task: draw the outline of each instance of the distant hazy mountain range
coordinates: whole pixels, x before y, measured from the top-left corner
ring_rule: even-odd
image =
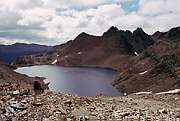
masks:
[[[0,45],[0,58],[6,63],[10,63],[16,58],[20,56],[29,55],[39,53],[46,52],[49,48],[50,50],[51,46],[40,45],[36,44],[32,44],[18,43],[14,43],[16,44],[8,45]]]

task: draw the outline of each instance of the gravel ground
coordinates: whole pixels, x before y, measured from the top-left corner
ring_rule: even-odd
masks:
[[[24,89],[18,90],[8,87],[11,85],[0,85],[1,90],[0,91],[0,121],[82,121],[142,121],[180,121],[180,95],[178,94],[168,95],[170,94],[162,95],[153,94],[145,95],[136,95],[134,94],[125,96],[109,97],[100,96],[96,97],[82,97],[77,95],[73,95],[61,93],[58,93],[47,90],[42,94],[36,94],[32,91]],[[14,85],[10,87],[15,87]]]

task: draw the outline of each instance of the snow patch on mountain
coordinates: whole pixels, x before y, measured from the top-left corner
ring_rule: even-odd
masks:
[[[139,73],[139,75],[143,75],[147,73],[148,71],[146,69],[146,71]]]
[[[83,53],[81,52],[76,53],[79,55],[80,55]]]
[[[57,59],[53,61],[52,64],[56,64],[57,63]]]
[[[138,56],[140,55],[136,52],[133,53],[137,56]]]
[[[153,92],[139,92],[134,94],[138,95],[142,95],[147,94],[151,94]]]
[[[174,89],[176,90],[172,90],[165,92],[161,92],[155,94],[161,95],[159,94],[175,94],[180,92],[180,89]]]

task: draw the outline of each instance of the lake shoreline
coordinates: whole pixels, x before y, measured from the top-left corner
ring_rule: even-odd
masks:
[[[109,66],[105,66],[91,65],[78,65],[74,66],[68,65],[70,66],[61,65],[47,64],[29,64],[25,65],[20,65],[16,66],[18,65],[15,66],[16,68],[23,67],[38,66],[45,65],[55,66],[64,67],[82,67],[93,68],[106,69],[118,72],[119,71],[115,68]]]
[[[16,70],[15,71],[21,74],[25,74],[31,77],[35,76],[40,78],[45,77],[44,83],[50,82],[50,83],[49,87],[51,91],[58,91],[63,92],[63,90],[68,93],[74,94],[78,94],[84,96],[94,96],[102,93],[103,94],[108,96],[110,95],[114,96],[119,95],[123,95],[117,89],[112,86],[111,81],[112,80],[116,78],[117,72],[116,70],[109,68],[105,68],[90,66],[75,66],[77,67],[72,66],[68,66],[46,65],[38,65],[34,66],[28,66],[20,67]]]

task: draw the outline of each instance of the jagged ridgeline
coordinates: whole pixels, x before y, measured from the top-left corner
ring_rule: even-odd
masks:
[[[87,120],[118,120],[116,119],[125,120],[147,120],[145,119],[167,120],[167,118],[175,120],[179,120],[180,114],[179,115],[180,100],[179,96],[180,86],[180,44],[179,46],[180,34],[179,27],[174,28],[167,32],[157,32],[151,36],[147,34],[140,28],[137,29],[133,32],[120,30],[116,27],[112,27],[101,36],[94,36],[83,32],[74,39],[64,44],[56,46],[46,52],[37,54],[20,57],[14,60],[11,66],[7,65],[0,61],[0,107],[0,119],[5,120],[45,120],[49,121],[57,119],[68,120],[84,119]],[[42,94],[35,95],[34,92],[26,89],[32,89],[32,82],[33,78],[28,77],[24,75],[18,74],[13,71],[13,65],[20,66],[25,66],[30,64],[34,65],[39,64],[53,64],[68,66],[93,66],[91,65],[110,67],[118,70],[118,76],[112,83],[119,91],[130,95],[126,96],[106,97],[105,96],[89,97],[77,96],[58,92],[58,93],[47,90]]]
[[[120,58],[122,58],[125,56],[130,56],[141,53],[146,48],[154,43],[154,41],[151,37],[151,36],[145,33],[141,28],[137,28],[134,32],[120,30],[116,27],[113,26],[101,36],[96,36],[90,35],[84,32],[78,35],[75,39],[70,41],[66,43],[55,47],[46,53],[42,54],[38,54],[30,56],[26,56],[18,58],[13,62],[14,65],[33,64],[37,64],[41,63],[46,64],[50,64],[56,60],[58,54],[59,55],[56,64],[63,65],[86,65],[111,66],[115,67],[119,64],[119,60],[124,60]]]
[[[179,44],[179,34],[180,32],[178,27],[172,29],[167,32],[157,32],[151,36],[144,32],[142,28],[138,28],[132,32],[127,30],[120,30],[116,27],[113,26],[105,32],[104,32],[102,36],[95,36],[88,34],[84,32],[80,33],[74,40],[71,40],[64,44],[56,46],[51,49],[47,52],[28,56],[20,57],[14,60],[12,64],[20,66],[23,65],[49,64],[55,64],[65,66],[91,66],[110,67],[118,70],[119,74],[116,80],[113,81],[113,85],[121,92],[126,92],[131,93],[139,91],[145,91],[150,90],[155,92],[178,88],[179,82],[179,58],[180,53]]]

